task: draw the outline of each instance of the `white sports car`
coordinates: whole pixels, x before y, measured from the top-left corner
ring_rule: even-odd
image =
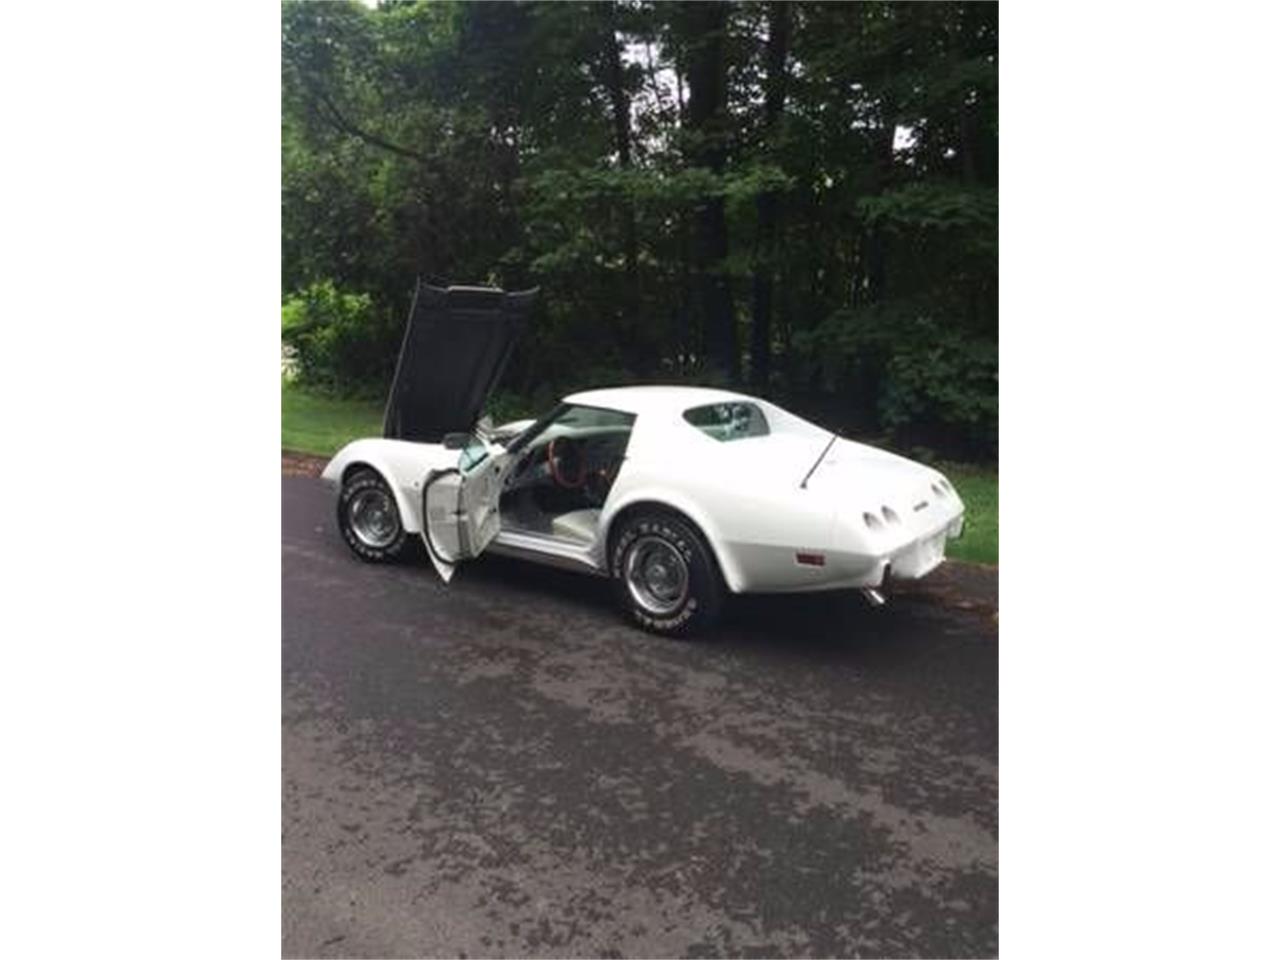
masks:
[[[899,456],[844,439],[761,399],[729,391],[683,386],[630,386],[573,393],[542,418],[492,429],[477,423],[479,411],[529,310],[526,295],[476,288],[422,288],[418,290],[387,412],[387,437],[352,441],[329,462],[322,477],[338,489],[338,525],[351,550],[364,561],[385,562],[401,554],[410,535],[419,535],[440,577],[450,581],[458,564],[488,551],[611,577],[621,604],[642,627],[665,634],[692,631],[716,619],[726,593],[814,591],[857,588],[878,605],[886,579],[923,577],[943,561],[947,539],[961,535],[964,504],[942,473]]]

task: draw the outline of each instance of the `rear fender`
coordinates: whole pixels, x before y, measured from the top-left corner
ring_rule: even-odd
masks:
[[[711,515],[688,496],[667,487],[643,486],[627,490],[617,501],[608,503],[601,517],[600,531],[595,548],[599,555],[597,559],[603,570],[608,570],[607,546],[613,527],[614,520],[630,508],[642,503],[668,508],[684,515],[699,528],[716,559],[726,584],[731,592],[740,593],[744,582],[739,564],[731,551],[727,549],[719,527]]]

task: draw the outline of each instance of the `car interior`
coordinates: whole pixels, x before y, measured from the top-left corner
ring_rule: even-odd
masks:
[[[620,468],[634,421],[634,415],[578,405],[565,405],[512,441],[511,448],[516,459],[499,502],[503,527],[520,532],[537,534],[580,545],[594,541],[602,507]]]

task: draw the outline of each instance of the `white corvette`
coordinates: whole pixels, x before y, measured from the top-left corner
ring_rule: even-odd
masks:
[[[766,401],[730,391],[681,386],[631,386],[572,393],[544,417],[491,429],[477,425],[478,413],[529,307],[523,295],[473,288],[419,288],[388,409],[387,437],[352,441],[329,462],[322,477],[338,489],[338,526],[356,556],[375,563],[395,559],[411,535],[419,535],[440,577],[450,581],[458,564],[488,551],[611,577],[621,604],[641,626],[664,634],[690,631],[713,622],[727,593],[862,589],[875,604],[888,578],[921,578],[943,562],[947,540],[962,533],[963,503],[942,473],[905,458],[837,436]]]

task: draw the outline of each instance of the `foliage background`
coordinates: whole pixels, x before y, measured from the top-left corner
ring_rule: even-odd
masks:
[[[415,278],[542,288],[535,322],[504,377],[504,405],[531,409],[574,387],[650,381],[739,384],[849,433],[968,459],[990,459],[997,452],[997,5],[993,3],[380,3],[283,3],[283,333],[300,382],[341,394],[380,395],[388,385]]]

